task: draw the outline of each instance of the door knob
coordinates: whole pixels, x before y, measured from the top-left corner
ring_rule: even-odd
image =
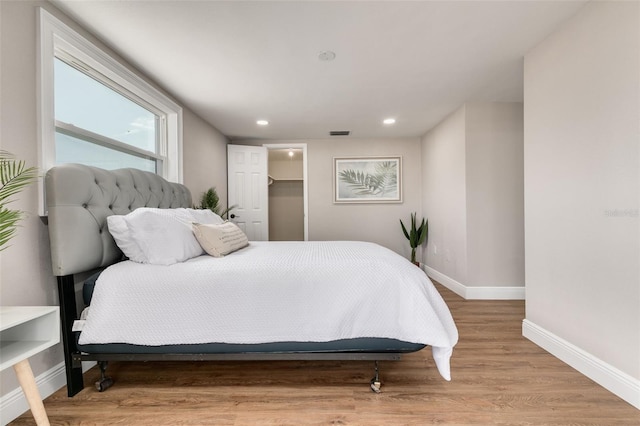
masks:
[[[230,217],[232,219],[236,218],[236,215],[235,214],[231,214]]]

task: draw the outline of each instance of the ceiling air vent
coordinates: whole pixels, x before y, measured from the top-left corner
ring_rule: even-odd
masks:
[[[350,131],[342,130],[344,131],[330,131],[330,135],[333,136],[348,136],[350,135]]]

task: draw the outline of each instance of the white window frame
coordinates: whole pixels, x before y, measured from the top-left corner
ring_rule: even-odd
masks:
[[[183,183],[182,148],[182,108],[122,64],[62,22],[44,9],[39,7],[38,64],[37,92],[39,97],[38,102],[38,149],[39,167],[43,173],[55,165],[55,137],[56,129],[67,132],[81,130],[55,120],[54,75],[54,61],[56,57],[64,60],[75,59],[80,66],[85,65],[114,83],[113,90],[119,92],[118,87],[129,93],[160,117],[158,125],[159,133],[158,152],[151,157],[157,160],[159,175],[172,182]],[[43,216],[47,215],[43,179],[39,184],[39,214]],[[91,134],[91,140],[98,143],[104,142],[117,149],[117,141],[109,140],[99,135]],[[125,146],[128,151],[135,152],[142,151],[130,146]]]

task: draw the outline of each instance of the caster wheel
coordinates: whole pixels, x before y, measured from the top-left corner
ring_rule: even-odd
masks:
[[[96,382],[95,385],[96,389],[100,392],[104,392],[105,391],[113,385],[113,379],[109,378],[105,378]]]
[[[370,389],[371,387],[372,392],[376,393],[380,393],[381,392],[380,387],[381,389],[381,382],[376,380],[375,378],[371,380]]]

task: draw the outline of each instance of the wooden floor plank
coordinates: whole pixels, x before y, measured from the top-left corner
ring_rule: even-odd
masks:
[[[459,330],[460,338],[452,359],[452,382],[446,382],[439,376],[429,349],[404,356],[401,361],[380,362],[384,393],[374,394],[367,387],[374,370],[371,362],[324,361],[320,362],[279,361],[273,362],[185,362],[111,363],[108,371],[117,383],[105,393],[98,393],[91,384],[100,376],[96,367],[85,374],[86,388],[73,398],[66,398],[66,390],[62,389],[46,399],[44,404],[52,425],[118,424],[123,425],[322,425],[330,424],[407,425],[444,424],[471,425],[640,425],[640,411],[620,399],[522,337],[521,324],[524,314],[524,301],[466,301],[438,284],[439,290],[449,305]],[[15,425],[33,425],[33,420],[28,412],[10,424]]]

